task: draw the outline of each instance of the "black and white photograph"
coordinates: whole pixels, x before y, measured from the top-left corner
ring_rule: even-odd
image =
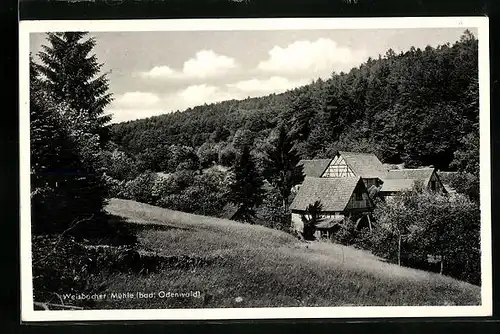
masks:
[[[22,283],[22,318],[26,321],[174,319],[337,318],[484,316],[492,314],[488,19],[483,17],[431,18],[335,19],[246,19],[84,21],[21,21],[20,28],[21,275]]]

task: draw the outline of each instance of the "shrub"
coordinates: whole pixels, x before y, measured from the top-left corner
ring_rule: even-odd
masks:
[[[480,214],[478,205],[463,195],[446,196],[424,192],[422,193],[410,192],[395,197],[394,200],[384,205],[379,205],[375,210],[374,214],[378,222],[378,227],[374,232],[371,239],[372,250],[375,254],[383,257],[394,263],[400,258],[402,264],[418,267],[429,267],[427,259],[429,255],[438,257],[441,261],[440,272],[479,285],[480,269]],[[397,254],[401,238],[401,255]]]
[[[350,246],[361,249],[371,250],[371,240],[373,231],[370,231],[369,228],[365,228],[357,229],[356,222],[346,217],[341,224],[339,229],[333,234],[332,239],[333,242],[348,246]]]
[[[151,172],[147,172],[140,175],[133,180],[129,181],[125,184],[125,188],[123,193],[123,197],[145,203],[154,204],[153,189],[157,177],[156,173]]]
[[[230,173],[221,171],[214,168],[197,175],[191,171],[186,171],[176,172],[164,177],[160,177],[153,188],[153,195],[158,199],[156,203],[160,206],[163,207],[186,212],[208,215],[214,215],[219,212],[227,201],[228,189],[230,181]]]
[[[260,224],[270,228],[273,228],[281,230],[288,231],[291,224],[289,214],[283,211],[283,203],[279,192],[275,187],[270,187],[263,196],[263,200],[262,204],[258,207],[257,211],[257,215],[259,219]]]
[[[448,181],[451,187],[455,189],[458,192],[467,196],[472,200],[478,202],[479,200],[479,186],[480,186],[478,177],[472,174],[468,173],[458,173],[452,175],[448,177]]]
[[[209,142],[204,142],[198,149],[197,154],[200,161],[201,166],[204,168],[210,167],[211,166],[218,162],[219,158],[219,147],[220,145]]]

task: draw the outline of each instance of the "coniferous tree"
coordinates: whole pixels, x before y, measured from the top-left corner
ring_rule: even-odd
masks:
[[[289,205],[289,200],[291,193],[293,187],[304,180],[303,167],[299,164],[300,158],[295,149],[295,144],[291,137],[287,128],[284,124],[280,124],[276,130],[275,136],[272,141],[272,145],[269,146],[266,152],[266,177],[271,184],[278,189],[282,198],[284,212],[287,212]]]
[[[104,109],[112,100],[111,94],[108,92],[109,84],[106,74],[100,74],[102,64],[98,63],[96,55],[91,53],[96,44],[95,38],[87,38],[88,32],[57,32],[47,34],[48,45],[42,46],[44,51],[39,53],[42,64],[38,66],[40,72],[44,77],[44,85],[57,103],[67,103],[69,107],[78,113],[85,114],[90,121],[88,131],[94,134],[99,134],[103,143],[107,136],[107,130],[105,126],[111,119],[111,115],[104,115]]]
[[[106,188],[100,181],[100,176],[94,172],[91,164],[87,162],[84,152],[77,147],[81,146],[90,147],[90,141],[76,142],[79,140],[65,122],[64,115],[72,112],[66,104],[55,102],[40,83],[38,73],[35,66],[31,62],[30,111],[31,185],[32,220],[34,233],[57,233],[67,229],[72,222],[98,215],[103,207]]]
[[[262,187],[263,183],[263,179],[258,173],[254,159],[251,155],[249,146],[244,146],[241,153],[237,159],[236,163],[232,170],[234,174],[234,181],[230,188],[230,201],[238,206],[238,210],[234,218],[235,220],[252,223],[255,217],[255,209],[262,201],[264,193]]]
[[[35,230],[40,233],[59,233],[75,222],[87,221],[99,217],[103,212],[107,190],[100,164],[102,135],[105,123],[109,120],[109,116],[103,116],[104,108],[110,101],[107,80],[104,75],[94,78],[98,73],[101,66],[97,62],[95,56],[87,56],[95,44],[93,38],[80,43],[86,33],[48,33],[49,46],[44,47],[45,51],[39,54],[43,65],[36,64],[30,58],[30,117],[32,168],[32,209],[34,214]]]

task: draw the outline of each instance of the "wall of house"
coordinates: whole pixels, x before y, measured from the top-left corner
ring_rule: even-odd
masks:
[[[301,232],[303,231],[304,225],[301,218],[301,214],[299,213],[292,213],[291,218],[292,224],[292,228],[294,231]]]
[[[358,186],[351,196],[348,203],[346,207],[346,211],[352,210],[361,211],[368,211],[372,209],[372,203],[367,192],[366,191],[362,191],[362,195],[360,200],[359,201],[356,197],[356,192],[361,190],[358,188],[362,186],[359,185]]]

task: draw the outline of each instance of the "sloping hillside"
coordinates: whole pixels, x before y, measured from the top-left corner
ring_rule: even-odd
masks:
[[[125,218],[132,223],[141,224],[137,231],[141,247],[164,256],[180,255],[195,259],[207,260],[204,265],[176,268],[146,275],[115,275],[109,284],[106,292],[139,292],[152,293],[154,297],[147,299],[104,300],[99,304],[103,308],[244,307],[376,305],[480,305],[480,288],[476,286],[432,273],[401,267],[383,262],[369,253],[339,245],[317,242],[306,244],[285,233],[260,226],[247,225],[231,221],[173,211],[132,201],[112,199],[106,209],[111,213]],[[159,291],[179,292],[200,291],[200,297],[158,298]]]
[[[310,84],[283,93],[241,100],[232,100],[197,106],[184,111],[117,124],[111,126],[111,137],[121,150],[132,156],[139,162],[140,169],[158,171],[174,171],[178,163],[164,163],[173,156],[167,152],[170,145],[186,145],[206,152],[208,148],[221,152],[232,148],[243,139],[256,150],[268,138],[269,132],[283,122],[300,131],[297,148],[298,154],[303,158],[327,158],[338,150],[375,153],[382,161],[396,164],[403,163],[412,167],[433,165],[441,170],[456,169],[469,161],[456,158],[463,152],[467,152],[479,138],[478,125],[479,119],[478,40],[468,29],[456,43],[421,49],[413,47],[397,54],[391,49],[376,59],[370,58],[358,67],[352,69],[347,73],[334,73],[326,80],[316,80]]]

